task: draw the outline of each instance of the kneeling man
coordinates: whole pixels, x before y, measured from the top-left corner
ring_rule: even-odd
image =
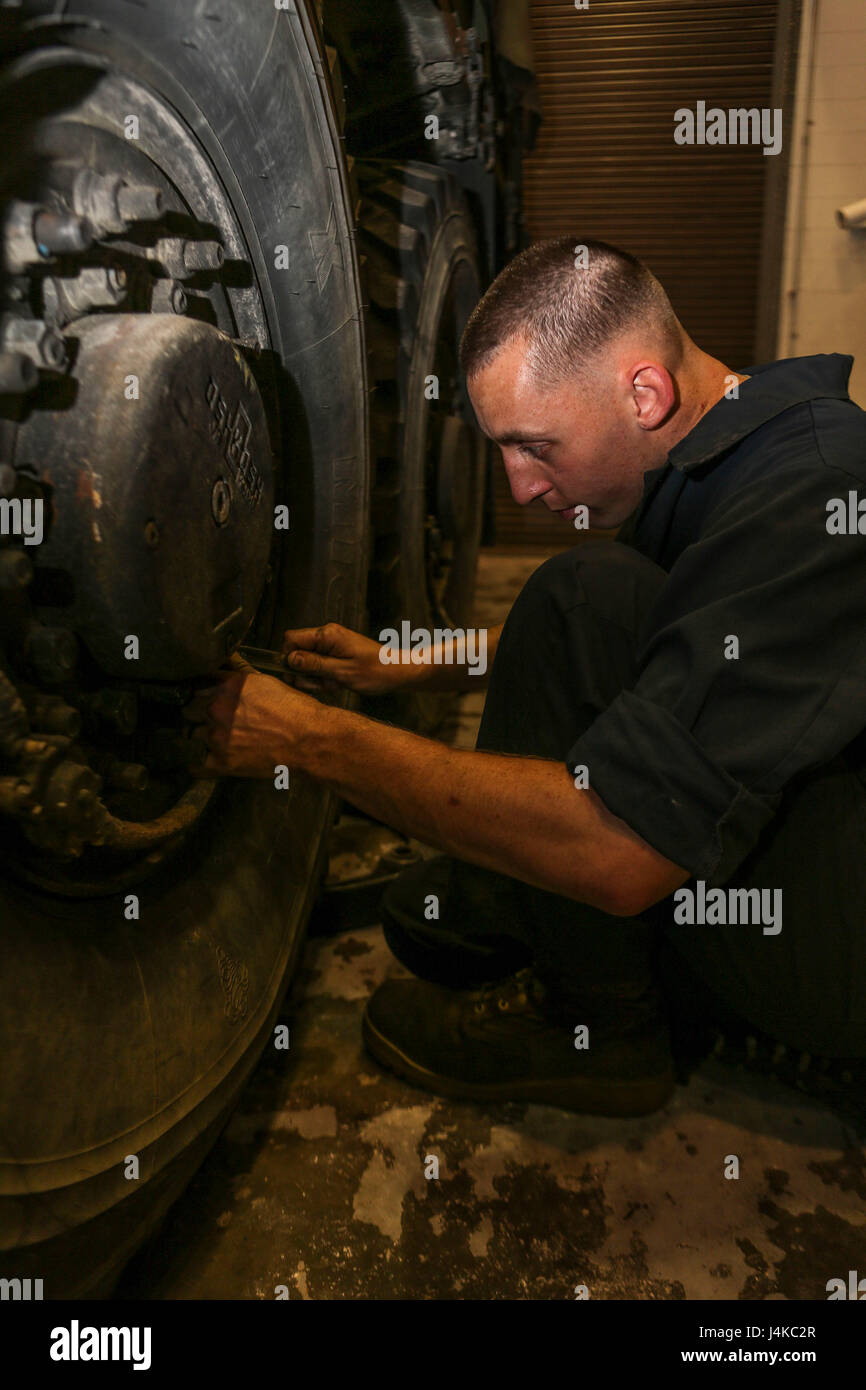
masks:
[[[477,307],[463,337],[462,366],[480,427],[499,447],[516,503],[539,502],[572,523],[620,530],[616,540],[588,540],[541,565],[522,590],[502,628],[488,632],[489,687],[476,752],[456,750],[330,705],[250,670],[227,671],[199,707],[210,747],[201,774],[271,777],[280,763],[321,780],[364,811],[443,851],[398,880],[383,905],[386,939],[417,978],[383,983],[367,1005],[363,1031],[374,1056],[414,1083],[456,1097],[539,1101],[587,1112],[641,1115],[665,1103],[673,1087],[670,1023],[689,1015],[742,1022],[780,1044],[829,1057],[866,1058],[866,784],[866,543],[859,530],[858,489],[866,487],[866,415],[847,395],[851,358],[825,354],[736,371],[698,348],[678,321],[662,287],[641,261],[604,243],[590,241],[578,264],[570,237],[533,245],[506,268]],[[305,677],[370,694],[414,686],[477,688],[480,677],[437,658],[424,665],[382,663],[378,643],[330,624],[285,635],[290,666]]]

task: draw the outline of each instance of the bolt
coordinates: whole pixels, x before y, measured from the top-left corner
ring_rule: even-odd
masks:
[[[228,484],[224,479],[220,479],[215,484],[212,491],[212,512],[215,523],[219,526],[224,525],[228,520],[231,508],[231,492]]]
[[[158,526],[155,521],[151,520],[146,523],[144,530],[144,538],[146,543],[149,548],[153,549],[157,548],[160,542],[160,532]]]
[[[182,286],[178,284],[172,287],[170,295],[170,302],[173,313],[183,315],[186,311],[188,302],[186,294]]]
[[[55,254],[67,255],[81,253],[89,248],[93,241],[93,232],[86,218],[44,209],[37,212],[33,220],[33,237],[39,254],[45,258]]]
[[[32,566],[27,556],[20,550],[8,549],[0,552],[0,592],[23,590],[31,583],[33,575]]]

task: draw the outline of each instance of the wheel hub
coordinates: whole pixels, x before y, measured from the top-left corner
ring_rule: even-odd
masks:
[[[233,341],[210,324],[166,314],[150,316],[102,314],[75,324],[74,400],[33,412],[19,432],[16,465],[33,467],[50,489],[45,540],[39,549],[32,598],[44,622],[76,632],[105,674],[126,679],[177,680],[214,671],[237,645],[253,619],[263,588],[273,534],[273,467],[266,416],[256,383]]]

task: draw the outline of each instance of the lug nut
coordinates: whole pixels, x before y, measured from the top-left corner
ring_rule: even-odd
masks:
[[[101,785],[100,779],[87,765],[64,760],[53,772],[44,791],[44,804],[49,815],[73,811],[76,822],[87,821],[98,809],[97,794]]]
[[[73,254],[86,250],[92,242],[91,229],[85,219],[63,212],[54,211],[43,205],[13,199],[5,208],[2,221],[3,262],[8,273],[15,275],[24,274],[31,267],[50,259],[55,253]]]
[[[130,222],[154,220],[160,216],[164,207],[163,193],[158,187],[122,183],[117,195],[117,205],[120,216]]]
[[[33,790],[29,783],[13,776],[0,777],[0,811],[9,815],[14,815],[27,809],[33,798]]]
[[[77,738],[81,730],[82,721],[79,711],[68,704],[58,696],[51,696],[38,692],[31,696],[24,696],[32,729],[39,733],[58,734],[72,739]]]
[[[109,725],[122,735],[129,736],[135,731],[138,721],[138,702],[134,691],[103,689],[84,699],[82,703],[89,714],[101,722]]]
[[[108,766],[107,775],[110,784],[116,788],[140,793],[148,788],[149,776],[146,766],[112,760]]]
[[[151,301],[151,312],[156,313],[167,313],[184,314],[187,307],[187,297],[181,284],[175,280],[161,280],[154,283]]]
[[[223,264],[224,254],[221,245],[215,241],[197,241],[174,237],[160,238],[147,256],[170,276],[176,279],[182,280],[201,272],[219,270]]]
[[[62,335],[41,320],[27,320],[7,314],[0,329],[3,350],[11,350],[29,358],[36,366],[59,370],[67,364],[68,350]]]
[[[186,241],[183,253],[184,265],[187,271],[191,273],[212,270],[218,270],[222,267],[224,260],[224,254],[222,246],[216,241]]]
[[[113,267],[83,267],[75,277],[63,278],[55,277],[51,280],[62,308],[69,314],[83,313],[93,308],[117,305],[125,296],[127,281],[126,271]]]
[[[94,235],[87,219],[71,214],[44,209],[37,212],[33,220],[33,235],[39,255],[45,258],[55,254],[72,255],[86,251],[92,244]]]
[[[39,679],[48,684],[60,683],[70,675],[76,666],[78,654],[77,641],[74,634],[66,629],[37,625],[32,628],[27,646],[27,657]]]
[[[32,390],[39,380],[37,367],[29,357],[20,352],[10,352],[2,351],[0,355],[0,394],[17,394]]]
[[[13,592],[23,590],[31,583],[33,575],[32,566],[27,556],[21,550],[9,549],[0,552],[0,592]]]
[[[161,190],[155,187],[128,183],[120,176],[103,176],[90,169],[82,169],[75,178],[72,189],[72,199],[75,213],[87,219],[98,236],[123,233],[128,230],[130,224],[139,221],[152,220],[162,215],[164,200]]]
[[[46,327],[45,332],[39,342],[39,351],[41,359],[46,366],[58,370],[67,364],[68,356],[68,351],[61,335],[53,329]]]

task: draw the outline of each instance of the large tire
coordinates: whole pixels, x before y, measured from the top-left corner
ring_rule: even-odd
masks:
[[[126,921],[122,892],[76,900],[25,886],[10,875],[0,906],[0,1053],[4,1060],[0,1129],[0,1274],[43,1279],[45,1298],[106,1295],[123,1265],[164,1216],[217,1136],[267,1041],[292,971],[318,878],[332,800],[319,786],[293,774],[290,791],[240,781],[224,785],[179,855],[139,886],[140,920]],[[282,496],[291,503],[291,539],[283,542],[275,594],[255,633],[260,644],[275,642],[284,627],[333,620],[355,627],[362,624],[368,530],[366,383],[360,291],[344,164],[317,28],[303,0],[283,12],[266,3],[214,0],[200,7],[169,0],[72,0],[68,7],[25,0],[5,41],[7,75],[30,52],[54,47],[66,62],[81,54],[166,100],[210,162],[237,219],[265,314],[270,359],[282,384],[278,399],[284,472]],[[275,268],[274,246],[291,246],[290,270]],[[128,1154],[138,1158],[138,1177],[129,1176]]]
[[[475,231],[464,197],[451,176],[432,165],[415,162],[362,161],[355,166],[360,188],[359,240],[365,289],[369,301],[368,332],[372,394],[371,431],[374,471],[372,499],[373,550],[368,594],[372,633],[408,620],[414,629],[465,627],[471,623],[476,571],[483,515],[486,446],[478,431],[458,365],[458,351],[463,329],[482,291]],[[430,732],[440,723],[449,701],[427,695],[388,703],[387,716]]]

